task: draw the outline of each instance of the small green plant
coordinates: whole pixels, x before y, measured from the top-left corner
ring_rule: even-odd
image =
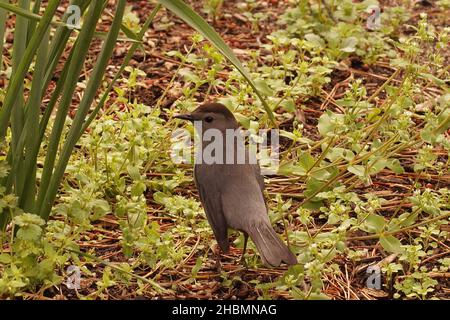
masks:
[[[213,23],[215,23],[220,14],[221,9],[223,4],[223,0],[204,0],[203,3],[203,11],[207,14],[212,18]]]

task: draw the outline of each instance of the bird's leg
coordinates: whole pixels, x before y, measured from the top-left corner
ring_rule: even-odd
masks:
[[[245,258],[245,255],[247,247],[248,237],[249,237],[247,233],[245,231],[244,234],[244,245],[240,261],[240,263],[242,263],[246,268],[247,266]]]
[[[215,249],[217,250],[213,250],[213,251],[215,258],[215,267],[218,273],[219,271],[219,274],[222,268],[221,259],[221,250],[218,248]]]

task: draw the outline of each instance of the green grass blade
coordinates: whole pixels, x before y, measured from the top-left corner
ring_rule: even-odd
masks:
[[[52,37],[50,46],[49,55],[49,59],[46,70],[46,74],[43,89],[45,91],[49,84],[52,79],[57,65],[63,53],[69,39],[70,35],[73,31],[72,29],[61,26],[56,29],[55,35]],[[84,15],[85,12],[91,1],[92,0],[74,0],[69,4],[81,7],[80,8],[80,14]],[[70,15],[67,11],[62,18],[63,21],[66,22]]]
[[[65,82],[55,120],[53,125],[46,156],[40,185],[37,206],[42,217],[43,212],[42,207],[47,208],[49,204],[44,202],[53,171],[59,144],[67,115],[78,80],[79,74],[81,73],[95,30],[97,22],[101,15],[103,7],[103,1],[97,0],[92,2],[87,13],[87,16],[84,22],[76,43],[72,50],[74,59],[71,59],[69,67],[67,72],[68,76]]]
[[[181,0],[156,0],[161,4],[182,19],[189,25],[211,42],[237,69],[242,75],[253,89],[260,100],[269,118],[276,127],[276,121],[273,113],[261,93],[257,89],[250,75],[233,52],[214,29],[199,15],[189,6]]]
[[[126,0],[119,0],[116,12],[106,40],[99,55],[93,71],[88,82],[82,99],[78,108],[60,155],[59,159],[45,195],[42,207],[40,211],[40,216],[46,220],[48,219],[54,200],[55,200],[59,185],[64,173],[72,151],[80,135],[80,131],[82,130],[83,122],[96,95],[96,93],[101,84],[106,68],[111,57],[118,37],[126,4]]]
[[[38,21],[42,18],[38,15],[33,13],[28,10],[25,9],[21,6],[14,5],[9,3],[5,1],[0,1],[0,8],[4,8],[3,9],[13,13],[24,18],[31,19]]]
[[[64,87],[65,80],[66,80],[70,63],[72,59],[72,55],[73,51],[72,50],[65,63],[59,79],[50,99],[47,105],[44,113],[41,118],[39,125],[38,136],[33,141],[35,142],[31,148],[29,152],[27,151],[25,162],[25,169],[24,176],[33,176],[35,168],[34,165],[36,163],[39,152],[45,133],[50,117]],[[28,192],[27,185],[26,185],[23,190],[19,197],[21,199],[28,197],[27,192]],[[37,214],[37,206],[36,204],[31,212]]]
[[[37,168],[35,155],[35,149],[39,150],[41,139],[39,135],[39,122],[40,108],[42,96],[42,88],[48,56],[48,50],[49,32],[47,32],[38,50],[32,82],[31,90],[25,110],[25,125],[22,134],[25,140],[25,155],[24,166],[25,170],[21,172],[21,179],[27,183],[23,183],[19,195],[19,207],[25,211],[34,213],[34,207],[36,188],[36,172]]]
[[[0,9],[0,48],[4,48],[3,47],[6,27],[7,11],[5,10]],[[3,53],[2,49],[0,49],[0,71],[2,70],[3,58]],[[0,4],[6,1],[8,0],[0,0]]]
[[[28,37],[28,41],[30,40],[32,35],[36,29],[37,23],[37,21],[35,20],[30,20],[28,30],[29,28]],[[33,9],[33,13],[35,14],[39,14],[39,12],[42,2],[42,0],[35,0],[34,2]]]
[[[16,169],[9,172],[15,176],[14,183],[16,187],[20,190],[21,186],[21,182],[19,180],[19,175],[15,173],[22,171],[22,158],[19,153],[19,148],[18,146],[21,134],[24,124],[24,107],[23,86],[23,82],[19,84],[16,93],[16,97],[13,103],[13,108],[11,118],[11,129],[12,135],[11,137],[12,161],[11,165]],[[12,56],[12,74],[16,74],[27,47],[28,25],[28,19],[18,16],[16,18]],[[29,8],[30,4],[30,0],[19,0],[19,6],[25,10]]]
[[[41,20],[42,18],[40,15],[15,5],[4,2],[0,2],[0,8],[2,8],[15,14],[18,16],[37,22]],[[60,21],[52,20],[50,22],[53,26],[74,28],[74,26],[65,23]]]
[[[32,37],[26,49],[23,57],[16,71],[12,76],[11,80],[8,86],[3,106],[0,112],[0,143],[4,141],[6,134],[13,107],[16,100],[19,89],[23,83],[26,74],[44,35],[50,25],[50,22],[55,13],[60,1],[58,0],[50,0],[42,19]]]

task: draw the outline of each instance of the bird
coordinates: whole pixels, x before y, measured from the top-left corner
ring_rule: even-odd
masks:
[[[248,238],[250,237],[257,249],[264,265],[268,267],[278,267],[283,262],[290,266],[298,263],[296,257],[275,232],[270,222],[264,197],[264,180],[254,154],[245,145],[245,141],[241,135],[235,135],[231,145],[222,140],[222,144],[211,153],[216,162],[212,162],[203,155],[203,159],[196,157],[194,163],[194,181],[199,193],[201,203],[218,244],[223,253],[228,253],[230,248],[228,229],[237,230],[244,233],[244,246],[241,261],[245,263],[244,257],[247,247]],[[202,150],[211,150],[211,144],[218,142],[211,138],[211,132],[220,134],[224,137],[231,132],[238,132],[239,125],[231,111],[221,103],[204,103],[197,107],[192,113],[174,115],[175,118],[193,122],[196,130],[200,135]],[[201,126],[201,131],[197,129]]]

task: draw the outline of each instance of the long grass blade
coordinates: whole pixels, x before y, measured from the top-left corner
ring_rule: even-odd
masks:
[[[0,8],[2,8],[15,14],[18,16],[37,22],[38,22],[43,18],[38,14],[33,12],[22,7],[11,4],[6,2],[1,2],[0,0]],[[50,22],[53,26],[70,28],[74,28],[76,29],[77,28],[73,26],[63,22],[55,20],[51,20]]]
[[[20,191],[21,185],[19,179],[19,175],[16,173],[22,170],[22,158],[19,154],[19,148],[18,146],[24,123],[24,107],[23,82],[19,84],[16,93],[16,98],[13,103],[13,109],[11,117],[11,129],[12,133],[11,138],[11,151],[13,156],[11,159],[13,163],[9,164],[14,166],[15,170],[11,170],[10,174],[15,175],[14,184]],[[28,28],[28,20],[18,15],[16,19],[12,57],[12,74],[16,73],[23,57],[27,46]],[[30,0],[19,0],[19,6],[26,11],[30,5]]]
[[[91,4],[76,43],[72,50],[74,59],[71,59],[69,67],[67,72],[68,76],[65,82],[57,112],[50,137],[42,175],[37,203],[41,215],[42,213],[42,207],[48,208],[48,203],[43,203],[46,196],[47,190],[52,176],[58,148],[69,108],[78,81],[78,77],[82,70],[95,30],[97,22],[102,12],[103,6],[103,2],[99,0],[95,0]]]
[[[28,24],[28,30],[29,28],[28,37],[28,42],[31,38],[32,33],[33,34],[36,29],[36,28],[38,21],[34,20],[30,20]],[[39,14],[39,12],[42,2],[42,0],[35,0],[34,3],[32,12],[35,14]]]
[[[35,208],[36,180],[36,172],[37,168],[36,159],[34,156],[34,150],[40,146],[41,142],[39,135],[39,120],[41,101],[42,86],[45,74],[45,69],[48,57],[48,45],[50,32],[48,31],[44,37],[41,45],[38,50],[33,77],[31,90],[25,110],[25,125],[22,132],[25,142],[24,170],[20,172],[21,189],[19,189],[19,206],[26,212],[34,212]]]
[[[106,40],[103,45],[102,49],[86,87],[86,90],[81,101],[61,152],[61,154],[45,195],[42,207],[40,211],[40,216],[46,220],[48,219],[54,200],[55,200],[59,185],[74,147],[79,137],[79,133],[83,126],[83,122],[96,95],[97,90],[101,84],[107,65],[115,47],[125,9],[126,0],[119,0],[118,3],[116,13],[111,26]]]
[[[56,29],[55,34],[52,38],[49,51],[49,59],[46,70],[46,74],[43,89],[45,91],[49,84],[52,79],[57,65],[63,53],[73,29],[61,26]],[[80,16],[84,15],[85,11],[90,4],[91,0],[74,0],[69,4],[80,8]],[[71,13],[66,12],[62,19],[65,23],[69,18]]]
[[[4,39],[6,27],[7,11],[2,9],[0,9],[0,71],[2,70],[3,64],[3,49]],[[6,1],[8,0],[0,0],[0,4]]]
[[[23,80],[28,69],[45,33],[50,26],[50,22],[55,13],[60,1],[58,0],[50,0],[42,19],[31,39],[26,49],[22,59],[16,71],[12,76],[11,80],[8,86],[3,106],[0,112],[0,143],[4,142],[13,107],[20,87],[23,83]]]

